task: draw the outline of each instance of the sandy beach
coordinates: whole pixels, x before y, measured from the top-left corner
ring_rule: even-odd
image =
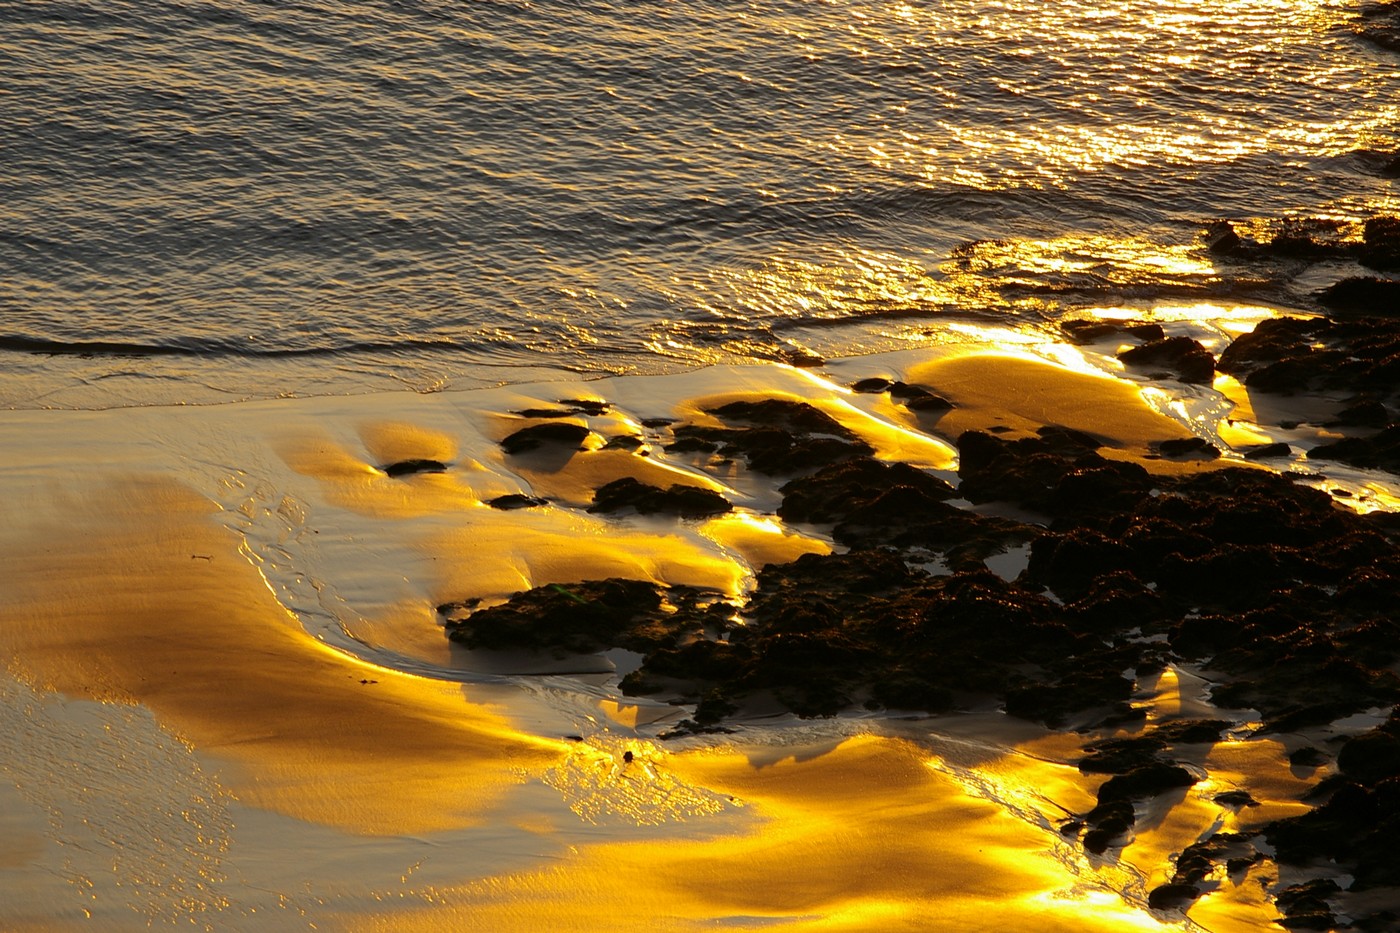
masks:
[[[1147,894],[1172,878],[1172,858],[1201,837],[1303,813],[1300,795],[1329,771],[1288,766],[1294,736],[1256,736],[1251,712],[1213,709],[1205,682],[1183,668],[1140,679],[1131,698],[1151,725],[1216,716],[1234,724],[1193,763],[1197,784],[1147,802],[1128,843],[1095,856],[1059,830],[1067,815],[1088,811],[1104,778],[1076,768],[1087,736],[1005,716],[991,703],[942,716],[857,709],[813,720],[758,706],[731,717],[730,731],[663,739],[694,707],[620,693],[617,681],[639,662],[625,651],[582,656],[472,651],[446,639],[435,606],[469,598],[491,606],[532,587],[615,577],[700,588],[742,601],[760,567],[841,549],[826,528],[779,520],[777,482],[734,461],[666,451],[661,424],[705,423],[705,412],[737,399],[778,398],[808,402],[869,443],[878,456],[956,480],[958,434],[992,428],[1014,437],[1050,423],[1099,437],[1109,456],[1167,475],[1245,464],[1232,446],[1291,439],[1239,416],[1250,399],[1236,382],[1203,387],[1127,373],[1104,346],[1078,346],[1033,333],[968,330],[960,342],[797,369],[776,364],[711,368],[688,374],[424,394],[398,393],[218,405],[0,413],[4,445],[0,629],[5,851],[0,870],[7,929],[48,930],[198,925],[208,929],[690,930],[1265,929],[1276,915],[1269,898],[1279,869],[1267,860],[1216,880],[1183,910],[1149,909]],[[737,508],[708,520],[586,511],[596,489],[621,477],[718,491]],[[499,443],[532,419],[518,413],[579,399],[608,403],[605,411],[554,418],[589,429],[581,446],[508,456]],[[1310,467],[1300,449],[1282,468],[1317,473],[1307,483],[1351,490],[1353,506],[1389,507],[1397,489],[1377,471]],[[954,405],[935,419],[847,385],[876,375],[934,388]],[[1168,320],[1167,327],[1211,339],[1214,352],[1269,311],[1219,308],[1216,319]],[[1152,452],[1161,441],[1195,437],[1221,445],[1224,459],[1170,459]],[[444,470],[392,476],[384,468],[413,459],[440,461]],[[1237,811],[1213,800],[1226,790],[1246,790],[1259,806]],[[517,493],[548,503],[509,511],[485,503]],[[986,562],[1011,578],[1025,566],[1016,551]],[[620,435],[641,440],[629,450],[607,443]]]

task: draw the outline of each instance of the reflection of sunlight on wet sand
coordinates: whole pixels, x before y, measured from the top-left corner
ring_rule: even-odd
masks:
[[[274,598],[255,569],[237,550],[237,538],[213,523],[211,504],[170,480],[125,482],[21,541],[7,541],[2,573],[7,600],[0,608],[0,641],[26,678],[45,689],[117,703],[139,703],[200,750],[235,764],[225,781],[241,799],[301,818],[366,833],[422,832],[470,824],[520,779],[521,769],[541,768],[557,756],[559,744],[517,733],[498,715],[463,698],[461,685],[431,682],[354,660],[311,638]]]
[[[668,931],[715,925],[742,931],[776,927],[806,930],[860,931],[1001,929],[1087,931],[1162,928],[1157,918],[1096,886],[1090,876],[1075,882],[1048,851],[1050,835],[1004,813],[997,805],[968,796],[956,782],[928,766],[920,749],[898,740],[865,735],[810,753],[796,748],[779,760],[756,764],[738,752],[715,749],[673,754],[666,763],[681,780],[742,801],[744,821],[727,829],[698,823],[693,834],[653,841],[618,841],[580,847],[560,863],[435,892],[431,909],[395,911],[351,925],[366,930],[467,929],[510,931],[550,929],[631,929],[644,920],[647,930]]]
[[[1301,813],[1300,788],[1277,742],[1225,742],[1200,753],[1211,775],[1193,790],[1147,805],[1133,843],[1097,861],[1055,830],[1059,810],[1087,811],[1099,779],[1073,767],[1081,736],[1063,733],[992,751],[972,740],[969,761],[927,751],[922,723],[902,724],[921,744],[868,736],[810,748],[669,751],[649,736],[688,711],[617,697],[613,680],[511,692],[511,713],[541,736],[579,735],[576,742],[532,737],[480,701],[507,691],[435,681],[357,660],[306,634],[305,624],[352,650],[395,665],[378,647],[464,675],[432,608],[435,601],[477,596],[490,601],[539,583],[622,576],[741,592],[758,566],[831,547],[772,518],[778,480],[728,465],[727,485],[701,476],[698,457],[667,464],[665,425],[645,435],[653,456],[597,449],[508,458],[495,443],[521,421],[501,414],[520,397],[486,393],[233,406],[213,412],[82,414],[39,438],[14,472],[25,491],[52,477],[100,476],[176,466],[226,506],[222,513],[175,480],[123,481],[25,515],[13,501],[6,512],[31,524],[2,526],[0,651],[14,656],[29,684],[143,707],[202,760],[217,762],[242,805],[363,834],[424,834],[435,860],[432,882],[408,875],[389,900],[333,900],[345,928],[501,930],[651,928],[894,930],[1009,928],[1076,931],[1162,928],[1134,899],[1171,872],[1172,856],[1219,820],[1230,831],[1260,817]],[[723,367],[669,379],[593,383],[614,409],[588,418],[591,448],[643,418],[694,415],[717,399],[783,397],[810,402],[869,440],[882,455],[946,469],[952,449],[936,436],[1001,422],[1023,431],[1049,421],[1103,436],[1129,456],[1186,429],[1154,408],[1139,385],[1098,372],[1091,354],[1035,333],[969,326],[943,334],[953,346],[838,364],[830,380],[786,366]],[[587,503],[592,487],[620,475],[711,484],[742,503],[737,512],[703,521],[591,514],[559,504],[508,512],[486,507],[483,500],[516,491]],[[1189,910],[1214,931],[1261,929],[1271,916],[1253,873],[1241,889],[1223,886]],[[875,373],[924,384],[960,406],[937,417],[910,412],[885,395],[852,393],[839,383]],[[112,459],[72,468],[57,463],[79,430],[95,438],[94,421],[107,430]],[[443,852],[453,829],[466,826],[488,840],[511,836],[510,858]],[[1183,678],[1158,683],[1159,716],[1196,716]],[[389,478],[380,467],[410,456],[443,459],[448,472]],[[1240,786],[1265,804],[1234,815],[1212,801],[1212,794]],[[547,401],[579,387],[533,387]],[[196,423],[203,447],[186,445]]]
[[[1139,386],[1111,377],[1074,372],[1030,357],[988,353],[953,357],[910,368],[906,379],[952,400],[956,407],[941,418],[937,429],[951,438],[966,430],[984,430],[998,426],[1012,429],[1018,435],[1033,434],[1040,425],[1058,425],[1094,435],[1117,447],[1145,449],[1150,442],[1191,436],[1179,423],[1154,411],[1144,401]]]
[[[485,514],[459,528],[433,534],[423,543],[424,553],[433,557],[438,576],[433,588],[443,601],[470,596],[499,599],[543,583],[569,583],[615,577],[697,586],[737,596],[750,573],[699,534],[682,528],[672,533],[640,531],[602,519],[556,510],[531,510],[526,512]]]
[[[738,555],[751,567],[759,569],[770,563],[788,563],[807,553],[830,553],[831,547],[823,541],[787,530],[778,521],[746,512],[735,512],[707,521],[700,529],[701,533],[727,550]]]

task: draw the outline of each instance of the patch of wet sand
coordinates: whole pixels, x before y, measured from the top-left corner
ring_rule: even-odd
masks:
[[[556,758],[561,744],[517,733],[498,713],[469,701],[458,684],[432,682],[359,661],[311,638],[273,597],[264,580],[238,551],[239,539],[213,522],[213,504],[169,479],[132,479],[112,485],[77,512],[8,545],[0,570],[7,599],[0,607],[0,645],[26,679],[44,689],[107,702],[141,704],[201,750],[236,764],[227,781],[240,798],[292,816],[366,833],[428,832],[475,821],[530,769],[540,769]]]

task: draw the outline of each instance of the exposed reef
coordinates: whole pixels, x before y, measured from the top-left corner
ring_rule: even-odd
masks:
[[[1400,703],[1400,627],[1392,608],[1400,583],[1400,545],[1393,515],[1349,510],[1327,493],[1253,464],[1220,461],[1225,451],[1201,437],[1162,437],[1126,451],[1103,436],[1050,424],[1031,431],[965,430],[956,436],[957,477],[877,458],[868,440],[814,406],[787,397],[714,405],[692,421],[644,420],[669,454],[698,454],[704,464],[766,476],[781,497],[775,517],[829,537],[841,551],[763,566],[744,597],[622,578],[537,587],[485,608],[468,599],[438,607],[449,638],[475,649],[571,654],[622,648],[642,655],[620,690],[694,706],[673,735],[717,730],[738,712],[777,708],[805,717],[827,717],[852,708],[933,714],[994,704],[1011,716],[1089,732],[1079,770],[1104,779],[1088,812],[1067,814],[1059,830],[1097,858],[1131,843],[1146,801],[1197,793],[1208,751],[1239,719],[1185,719],[1147,724],[1140,685],[1176,664],[1210,672],[1210,701],[1221,710],[1255,710],[1258,735],[1289,735]],[[1203,345],[1149,322],[1070,321],[1061,326],[1073,342],[1135,341],[1117,356],[1139,375],[1207,385],[1221,372],[1280,401],[1297,392],[1339,400],[1328,427],[1342,436],[1307,450],[1308,459],[1400,472],[1400,318],[1389,312],[1390,279],[1355,280],[1322,296],[1348,308],[1329,317],[1268,319],[1215,356]],[[1288,754],[1291,767],[1337,772],[1317,785],[1315,810],[1243,832],[1210,831],[1180,852],[1170,873],[1145,896],[1155,911],[1185,910],[1224,877],[1238,880],[1268,853],[1284,864],[1330,861],[1353,875],[1350,891],[1312,880],[1276,893],[1285,928],[1326,929],[1336,924],[1338,898],[1370,888],[1400,887],[1390,844],[1400,824],[1400,719],[1333,747],[1303,746]],[[1398,224],[1380,217],[1353,240],[1328,223],[1285,223],[1270,241],[1246,239],[1227,223],[1211,229],[1209,249],[1233,262],[1352,259],[1382,270],[1395,268]],[[624,522],[633,513],[702,521],[734,509],[724,495],[696,484],[661,487],[624,477],[596,488],[590,510]],[[511,456],[546,446],[579,449],[591,432],[575,419],[607,410],[600,402],[518,414],[550,419],[508,435],[501,446]],[[937,424],[916,414],[954,409],[939,387],[874,375],[849,386],[935,433]],[[1267,443],[1232,453],[1260,463],[1295,455],[1288,443]],[[1259,803],[1240,787],[1211,797],[1223,811],[1244,813]],[[543,501],[510,495],[490,503],[499,508],[531,507]],[[1387,930],[1385,913],[1371,913],[1359,928]],[[648,448],[637,439],[611,445],[643,456]]]

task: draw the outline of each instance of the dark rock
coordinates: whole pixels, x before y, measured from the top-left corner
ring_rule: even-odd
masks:
[[[1127,365],[1142,368],[1161,367],[1174,374],[1184,382],[1209,384],[1214,379],[1215,359],[1199,342],[1187,337],[1173,337],[1154,341],[1120,352],[1117,357]]]
[[[1400,217],[1379,216],[1370,218],[1365,222],[1363,230],[1363,246],[1358,258],[1363,265],[1383,272],[1400,270]]]
[[[1306,910],[1301,912],[1289,915],[1275,922],[1289,930],[1318,930],[1325,931],[1335,929],[1337,921],[1329,910]]]
[[[792,480],[780,488],[785,498],[777,513],[787,522],[832,523],[835,540],[850,546],[893,545],[965,550],[970,557],[979,558],[1000,551],[1009,543],[1025,540],[1037,532],[1009,520],[986,517],[944,503],[955,491],[943,480],[903,463],[887,463],[863,456],[827,466],[810,476]]]
[[[1127,323],[1124,329],[1131,336],[1147,342],[1163,341],[1167,337],[1161,325],[1154,323]]]
[[[1107,320],[1072,320],[1060,322],[1060,328],[1071,342],[1081,345],[1094,342],[1115,335],[1126,335],[1147,342],[1164,340],[1166,335],[1161,325],[1150,322],[1116,321]]]
[[[592,416],[600,416],[607,413],[611,408],[610,404],[604,400],[575,398],[558,400],[558,404],[565,406],[575,412]]]
[[[1316,747],[1302,747],[1289,754],[1288,759],[1291,765],[1308,768],[1316,768],[1325,764],[1330,760],[1326,754]]]
[[[1252,461],[1291,457],[1292,449],[1287,443],[1274,443],[1246,449],[1243,454],[1246,459]]]
[[[584,425],[568,422],[553,421],[529,426],[513,433],[500,442],[500,446],[508,454],[514,455],[534,450],[546,446],[557,446],[577,449],[589,435],[589,429]]]
[[[1163,440],[1157,444],[1157,450],[1164,456],[1176,459],[1218,459],[1221,455],[1219,449],[1204,439],[1198,437]]]
[[[1336,460],[1365,468],[1378,468],[1395,472],[1400,471],[1400,424],[1394,424],[1369,437],[1346,438],[1330,444],[1319,445],[1308,451],[1308,460]]]
[[[779,361],[798,368],[810,368],[822,366],[826,361],[822,356],[806,348],[795,346],[785,346],[778,349],[774,357]]]
[[[586,653],[614,646],[643,651],[676,641],[677,635],[664,611],[661,597],[654,585],[638,581],[611,579],[565,586],[548,585],[517,594],[506,604],[461,614],[455,605],[440,607],[448,637],[471,648],[494,650],[515,649],[542,650],[552,648],[574,653]]]
[[[1141,566],[1134,551],[1119,541],[1089,529],[1077,529],[1064,535],[1042,536],[1033,542],[1027,573],[1030,578],[1047,586],[1063,599],[1078,600],[1088,595],[1096,582],[1105,574],[1120,573],[1132,576]]]
[[[1259,807],[1259,802],[1246,791],[1237,789],[1215,795],[1212,799],[1216,802],[1229,807],[1237,809],[1249,807]]]
[[[643,439],[634,435],[618,435],[609,438],[603,449],[619,449],[631,451],[637,450],[643,447],[645,443]]]
[[[489,500],[486,504],[493,508],[501,510],[511,510],[546,506],[550,503],[546,499],[528,496],[521,494],[509,494]]]
[[[1166,743],[1154,736],[1135,737],[1107,740],[1088,745],[1085,750],[1091,753],[1078,762],[1077,766],[1082,773],[1102,773],[1116,775],[1129,773],[1139,768],[1160,763],[1160,755],[1166,748]]]
[[[807,472],[828,464],[873,453],[873,449],[847,428],[809,404],[783,399],[766,399],[755,402],[733,402],[713,409],[709,412],[731,421],[747,422],[753,426],[716,428],[686,425],[675,430],[676,441],[666,447],[668,451],[697,450],[718,451],[727,456],[743,456],[755,471],[775,475]]]
[[[1400,738],[1385,731],[1378,729],[1351,738],[1342,747],[1337,756],[1338,769],[1349,779],[1368,786],[1377,784],[1389,778],[1400,776]]]
[[[1123,332],[1122,322],[1094,320],[1071,320],[1060,322],[1060,328],[1072,343],[1083,345],[1094,342],[1103,338]]]
[[[908,384],[901,381],[896,381],[890,384],[889,391],[892,398],[908,401],[933,395],[931,391],[921,386]]]
[[[640,514],[666,513],[691,518],[697,518],[723,514],[732,510],[732,504],[720,494],[712,490],[694,486],[675,484],[664,490],[641,482],[632,477],[624,477],[611,482],[596,490],[589,512],[613,512],[632,507]]]
[[[1286,915],[1278,923],[1288,929],[1311,930],[1331,930],[1337,924],[1326,899],[1341,893],[1340,887],[1331,879],[1320,879],[1288,887],[1279,892],[1275,899],[1276,907]]]
[[[731,420],[740,420],[771,427],[780,427],[793,432],[820,434],[851,440],[856,437],[852,432],[823,412],[807,403],[783,399],[765,399],[757,401],[737,401],[706,410],[712,414]]]
[[[1126,620],[1133,620],[1139,625],[1150,626],[1155,623],[1165,623],[1173,616],[1161,597],[1129,571],[1108,571],[1089,582],[1083,594],[1066,606],[1066,614],[1073,629],[1105,635],[1121,630]]]
[[[1387,280],[1374,277],[1347,277],[1318,292],[1318,300],[1324,305],[1335,310],[1375,315],[1395,315],[1400,309],[1400,281]]]
[[[390,464],[381,468],[389,477],[395,477],[420,473],[443,473],[447,471],[447,465],[441,461],[430,459],[408,459]]]
[[[671,453],[713,453],[719,449],[719,443],[696,436],[684,436],[667,445],[665,449]]]
[[[1206,234],[1207,249],[1211,253],[1217,255],[1231,255],[1237,253],[1243,245],[1242,240],[1230,222],[1222,220],[1212,223],[1208,228]]]
[[[1087,851],[1097,855],[1101,854],[1111,847],[1122,844],[1130,826],[1120,820],[1118,821],[1107,821],[1102,825],[1094,827],[1085,833],[1082,839],[1082,844]]]
[[[1154,796],[1172,790],[1193,786],[1197,779],[1183,767],[1165,762],[1154,762],[1112,777],[1100,787],[1098,794],[1099,801],[1140,798]]]
[[[1379,401],[1373,398],[1359,398],[1339,413],[1335,423],[1344,426],[1356,426],[1378,428],[1385,428],[1392,420],[1389,410]]]
[[[1260,249],[1262,255],[1278,259],[1313,261],[1347,258],[1353,251],[1353,245],[1345,240],[1347,226],[1344,222],[1327,218],[1301,217],[1287,217],[1277,222],[1274,234]]]
[[[921,412],[938,412],[950,410],[954,407],[953,403],[942,397],[928,392],[928,394],[912,397],[905,402],[905,406],[912,411]]]
[[[1086,434],[1055,427],[1042,428],[1036,437],[1004,441],[982,431],[966,431],[958,438],[960,494],[971,502],[1007,501],[1052,514],[1062,514],[1061,510],[1104,512],[1128,507],[1151,488],[1152,480],[1141,466],[1105,460],[1094,452],[1103,443]]]
[[[1171,883],[1161,885],[1151,891],[1148,897],[1148,906],[1155,910],[1167,910],[1180,908],[1194,901],[1201,893],[1199,888],[1192,884],[1180,884]]]
[[[1226,720],[1193,720],[1170,721],[1159,726],[1151,733],[1154,737],[1171,744],[1212,744],[1218,742],[1223,731],[1231,727],[1232,723]]]
[[[850,387],[854,392],[874,394],[888,391],[893,384],[892,380],[882,377],[872,377],[856,381]]]

